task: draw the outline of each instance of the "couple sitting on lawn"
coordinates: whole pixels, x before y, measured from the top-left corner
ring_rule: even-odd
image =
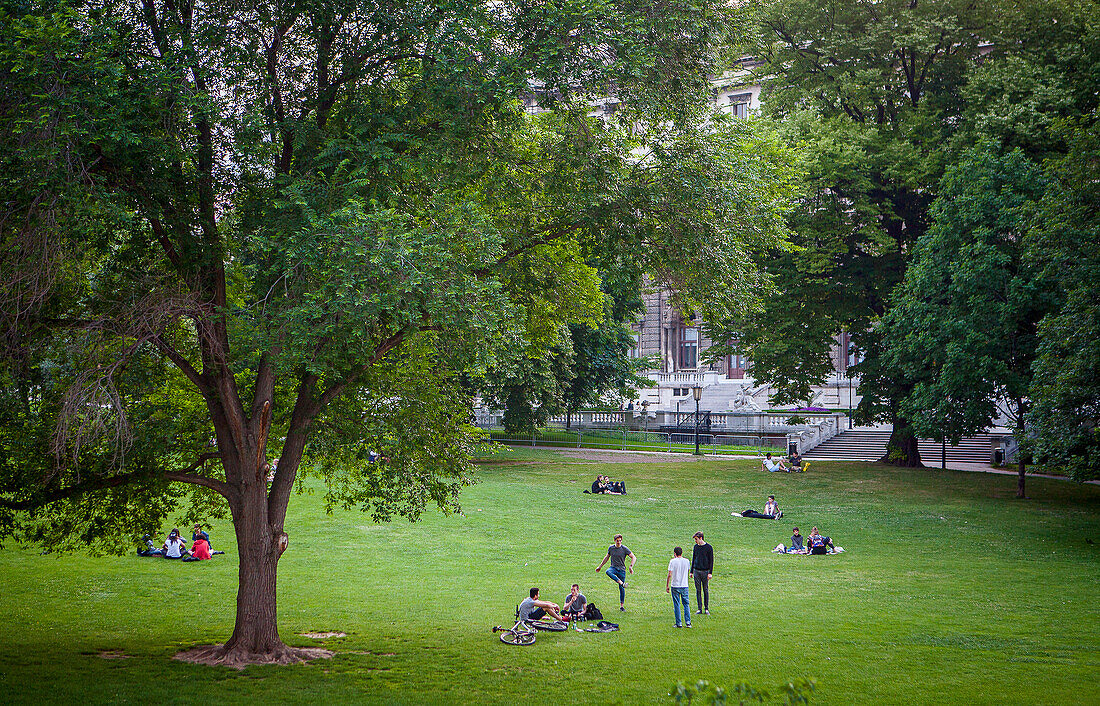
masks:
[[[762,470],[769,472],[775,472],[782,471],[789,472],[802,472],[808,469],[810,463],[803,463],[801,456],[796,452],[788,457],[789,465],[781,458],[774,460],[770,451],[762,462]]]
[[[787,553],[820,555],[843,552],[842,548],[835,547],[830,537],[821,535],[815,525],[806,539],[800,534],[798,526],[794,528],[789,549],[781,544],[776,547],[774,553]]]
[[[580,593],[578,584],[572,584],[570,593],[561,607],[552,602],[540,600],[540,593],[537,587],[530,588],[530,597],[524,599],[519,606],[519,621],[531,621],[538,620],[547,615],[559,621],[563,620],[576,619],[585,613],[587,601],[584,595]]]

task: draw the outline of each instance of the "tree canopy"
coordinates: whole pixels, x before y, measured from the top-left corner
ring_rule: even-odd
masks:
[[[227,663],[298,660],[279,639],[275,615],[276,563],[290,543],[283,526],[295,482],[309,471],[324,477],[329,506],[362,507],[379,519],[417,516],[430,505],[457,511],[459,489],[473,480],[470,454],[479,434],[468,425],[472,392],[517,351],[539,357],[563,340],[569,324],[598,326],[604,315],[599,264],[616,259],[675,286],[684,305],[727,314],[753,299],[762,254],[782,246],[788,184],[787,153],[762,131],[709,114],[708,75],[734,24],[724,3],[576,2],[287,2],[224,3],[103,0],[0,4],[0,321],[3,325],[3,409],[0,416],[0,535],[71,547],[93,544],[119,550],[173,512],[230,514],[241,554],[235,633],[208,657]],[[591,117],[593,99],[613,95],[622,108],[607,121]]]

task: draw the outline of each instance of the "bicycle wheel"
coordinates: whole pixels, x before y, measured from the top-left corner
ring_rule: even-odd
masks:
[[[533,632],[511,630],[504,630],[500,636],[500,640],[506,644],[524,646],[534,644],[537,635]]]
[[[560,621],[546,622],[548,621],[534,621],[529,624],[533,626],[537,629],[548,631],[566,631],[568,627],[567,623]]]

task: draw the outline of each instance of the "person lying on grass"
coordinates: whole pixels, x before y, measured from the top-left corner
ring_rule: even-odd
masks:
[[[530,596],[522,601],[519,605],[519,620],[524,621],[533,621],[538,620],[547,615],[557,620],[562,620],[559,610],[559,606],[552,602],[539,600],[539,588],[533,586],[530,590]]]
[[[772,455],[769,451],[762,463],[762,470],[769,472],[785,471],[790,472],[790,468],[786,466],[782,459],[773,459]]]

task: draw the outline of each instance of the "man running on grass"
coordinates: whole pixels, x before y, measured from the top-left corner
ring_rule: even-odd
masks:
[[[614,539],[614,544],[609,546],[607,554],[596,570],[598,574],[610,559],[611,564],[605,574],[619,585],[620,601],[620,610],[625,612],[625,594],[627,571],[625,563],[625,557],[630,556],[630,563],[629,572],[633,575],[636,556],[626,547],[622,545],[622,534],[615,534]]]

